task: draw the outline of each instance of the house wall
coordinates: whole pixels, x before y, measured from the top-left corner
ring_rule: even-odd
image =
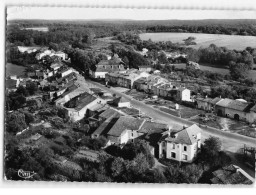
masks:
[[[246,115],[246,121],[250,123],[252,123],[256,121],[256,113],[251,111],[250,113]]]
[[[185,162],[191,162],[195,156],[195,155],[197,151],[197,145],[195,142],[193,145],[177,144],[169,142],[167,142],[166,149],[166,158],[175,160]],[[176,156],[174,159],[172,156],[172,152],[176,154]],[[184,160],[183,157],[185,155],[187,156],[187,160]],[[185,152],[184,147],[186,147],[187,148]],[[174,145],[174,149],[173,147]]]
[[[130,102],[119,102],[118,105],[118,107],[131,107]]]
[[[72,73],[72,69],[68,69],[68,70],[62,73],[61,74],[62,77],[64,77],[71,73]]]
[[[212,109],[212,105],[210,103],[198,100],[196,100],[197,102],[197,108],[200,109],[208,111],[211,111]]]
[[[92,77],[95,78],[105,78],[105,75],[109,72],[92,72]]]
[[[191,101],[190,94],[190,90],[186,89],[184,90],[180,93],[180,99],[183,101]]]
[[[238,114],[239,116],[239,120],[244,121],[246,121],[247,117],[248,114],[249,116],[249,113],[244,112],[228,108],[225,108],[225,115],[230,118],[234,119],[235,114]]]

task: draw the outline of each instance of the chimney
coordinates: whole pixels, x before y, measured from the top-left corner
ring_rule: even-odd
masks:
[[[185,125],[183,125],[183,129],[186,129],[188,127]]]
[[[206,98],[208,98],[207,94],[205,97]]]
[[[171,135],[171,128],[169,126],[168,133],[168,137],[172,136]]]

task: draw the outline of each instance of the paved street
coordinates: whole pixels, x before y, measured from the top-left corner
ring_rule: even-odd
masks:
[[[130,101],[133,107],[140,109],[141,111],[142,112],[151,117],[155,120],[164,122],[165,123],[172,126],[176,125],[181,126],[185,126],[183,125],[189,126],[195,123],[169,114],[161,111],[150,106],[145,104],[142,102],[135,100],[131,97],[125,94],[121,93],[117,91],[113,88],[108,88],[101,84],[90,80],[86,80],[86,82],[88,82],[102,89],[111,93],[115,93],[116,95],[121,96],[126,99]],[[210,127],[204,128],[206,127],[201,127],[203,131],[202,134],[203,139],[204,139],[212,135],[220,138],[222,142],[223,148],[223,149],[231,152],[235,152],[245,144],[249,146],[256,147],[256,140],[252,138],[245,136],[233,133],[231,133],[223,131]]]

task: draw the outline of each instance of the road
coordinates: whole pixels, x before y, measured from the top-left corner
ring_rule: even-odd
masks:
[[[119,96],[121,96],[125,99],[131,102],[132,106],[139,109],[144,113],[155,120],[160,121],[167,124],[171,126],[185,126],[183,125],[190,126],[197,123],[190,121],[189,121],[172,115],[159,110],[152,107],[140,101],[138,101],[127,95],[123,93],[121,93],[117,91],[113,88],[108,88],[101,84],[90,80],[85,81],[102,89],[103,90],[113,94],[114,93]],[[246,144],[247,146],[256,147],[256,139],[238,134],[227,132],[217,129],[210,127],[204,128],[206,127],[201,127],[202,131],[202,136],[204,140],[210,136],[214,136],[219,137],[222,142],[223,149],[231,152],[235,152]]]

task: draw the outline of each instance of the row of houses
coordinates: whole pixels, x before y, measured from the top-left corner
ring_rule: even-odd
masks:
[[[127,142],[134,141],[137,139],[141,139],[145,141],[149,144],[151,153],[157,158],[166,158],[175,160],[180,161],[188,162],[192,162],[201,146],[201,130],[198,126],[194,125],[188,127],[184,127],[180,129],[171,129],[168,125],[151,121],[144,119],[140,118],[136,118],[129,116],[124,116],[120,111],[113,108],[110,108],[101,113],[98,117],[100,124],[98,128],[92,133],[92,137],[96,138],[100,136],[105,136],[108,140],[107,146],[112,144],[119,145],[126,144]]]
[[[195,103],[197,107],[198,108],[207,111],[211,112],[215,112],[217,115],[232,118],[236,120],[246,121],[247,122],[252,123],[256,121],[256,104],[247,102],[244,100],[240,99],[234,100],[226,98],[221,98],[217,97],[213,99],[211,98],[205,97],[207,98],[196,98]]]
[[[49,56],[51,57],[56,56],[60,58],[62,60],[66,60],[67,58],[67,54],[65,54],[65,53],[61,51],[57,51],[57,52],[53,50],[46,49],[44,50],[43,50],[36,54],[36,58],[37,60],[41,60],[44,56]]]

